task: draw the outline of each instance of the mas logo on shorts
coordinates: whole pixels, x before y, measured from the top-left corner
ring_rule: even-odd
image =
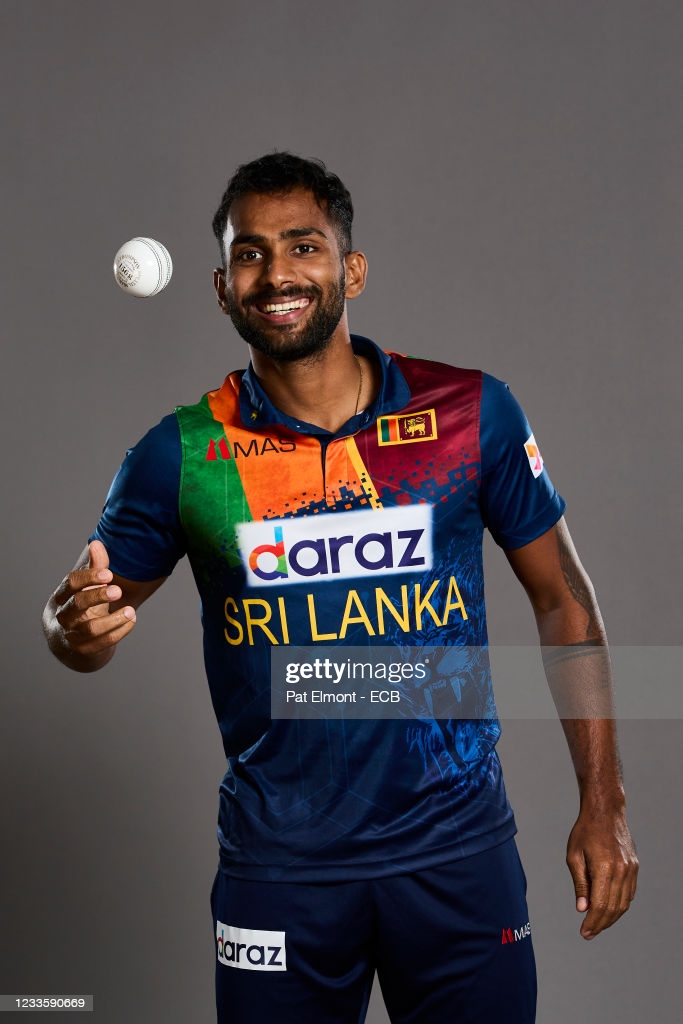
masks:
[[[524,446],[531,470],[535,479],[543,472],[543,460],[533,434],[532,433],[524,444]]]
[[[227,925],[218,920],[216,925],[217,961],[226,966],[245,970],[260,971],[286,971],[285,932],[247,929]]]
[[[529,921],[528,921],[518,929],[513,929],[508,927],[502,929],[502,933],[501,944],[511,944],[531,936],[531,926]]]
[[[257,521],[237,524],[237,536],[242,562],[249,585],[256,586],[328,581],[411,572],[421,575],[432,567],[432,507],[425,503],[417,505],[288,519]]]
[[[431,440],[438,438],[435,409],[430,409],[405,415],[379,417],[377,423],[378,445],[384,446]]]

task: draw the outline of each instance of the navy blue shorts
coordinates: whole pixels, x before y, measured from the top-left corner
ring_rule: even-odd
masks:
[[[536,976],[526,899],[526,881],[513,838],[500,846],[434,869],[372,880],[337,883],[293,883],[244,881],[218,870],[211,897],[217,955],[216,978],[218,1024],[363,1024],[375,970],[392,1024],[534,1024],[536,999]]]

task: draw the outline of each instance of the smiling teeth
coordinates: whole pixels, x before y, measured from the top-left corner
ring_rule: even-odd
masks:
[[[308,304],[309,301],[306,297],[298,300],[294,300],[289,302],[276,304],[273,303],[264,305],[263,310],[267,313],[285,313],[295,309],[302,308]]]

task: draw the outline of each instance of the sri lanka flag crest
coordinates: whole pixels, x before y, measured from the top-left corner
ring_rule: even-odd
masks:
[[[431,409],[400,415],[378,417],[377,424],[378,445],[382,446],[402,444],[436,439],[438,437],[435,410]]]

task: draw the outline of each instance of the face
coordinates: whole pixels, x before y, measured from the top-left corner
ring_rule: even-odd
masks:
[[[341,256],[334,227],[311,193],[298,189],[285,194],[248,194],[235,201],[230,211],[224,241],[228,269],[216,272],[216,287],[221,307],[230,316],[237,331],[250,346],[274,360],[284,362],[307,358],[322,352],[328,345],[344,314],[347,285],[346,261]],[[351,277],[354,277],[352,258],[360,254],[350,254]],[[351,294],[357,294],[352,283]]]

